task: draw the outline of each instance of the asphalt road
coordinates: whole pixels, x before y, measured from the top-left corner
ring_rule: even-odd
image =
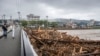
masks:
[[[20,56],[21,54],[21,35],[20,28],[19,27],[15,29],[15,39],[12,38],[12,32],[8,33],[7,39],[4,38],[4,36],[1,40],[0,38],[0,56]]]

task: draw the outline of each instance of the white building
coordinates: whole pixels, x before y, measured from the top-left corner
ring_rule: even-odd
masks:
[[[77,24],[76,24],[70,19],[68,23],[67,21],[66,27],[69,28],[77,28]]]
[[[27,14],[27,20],[31,21],[32,20],[38,21],[40,18],[40,16],[37,16],[33,14],[29,14],[28,16]]]
[[[88,26],[93,26],[95,22],[94,18],[93,20],[92,18],[87,25]]]

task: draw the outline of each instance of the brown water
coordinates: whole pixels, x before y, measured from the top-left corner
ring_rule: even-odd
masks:
[[[89,29],[91,30],[87,29],[89,30],[59,30],[57,31],[63,32],[67,32],[67,34],[69,34],[73,36],[80,36],[78,37],[82,39],[93,40],[100,40],[100,29]]]

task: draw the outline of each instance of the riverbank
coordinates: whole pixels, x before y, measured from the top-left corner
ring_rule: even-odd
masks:
[[[54,29],[61,30],[87,30],[96,29],[100,29],[100,28],[64,28],[60,27],[62,28],[56,28]]]
[[[100,40],[100,29],[86,29],[84,30],[59,30],[57,31],[63,32],[67,32],[67,34],[69,34],[73,36],[79,36],[79,38],[89,40]]]

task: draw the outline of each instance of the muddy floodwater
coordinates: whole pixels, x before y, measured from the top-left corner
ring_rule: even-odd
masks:
[[[100,29],[89,29],[87,30],[59,30],[57,31],[63,32],[67,32],[67,34],[69,34],[73,36],[78,36],[82,39],[93,40],[100,40]]]

